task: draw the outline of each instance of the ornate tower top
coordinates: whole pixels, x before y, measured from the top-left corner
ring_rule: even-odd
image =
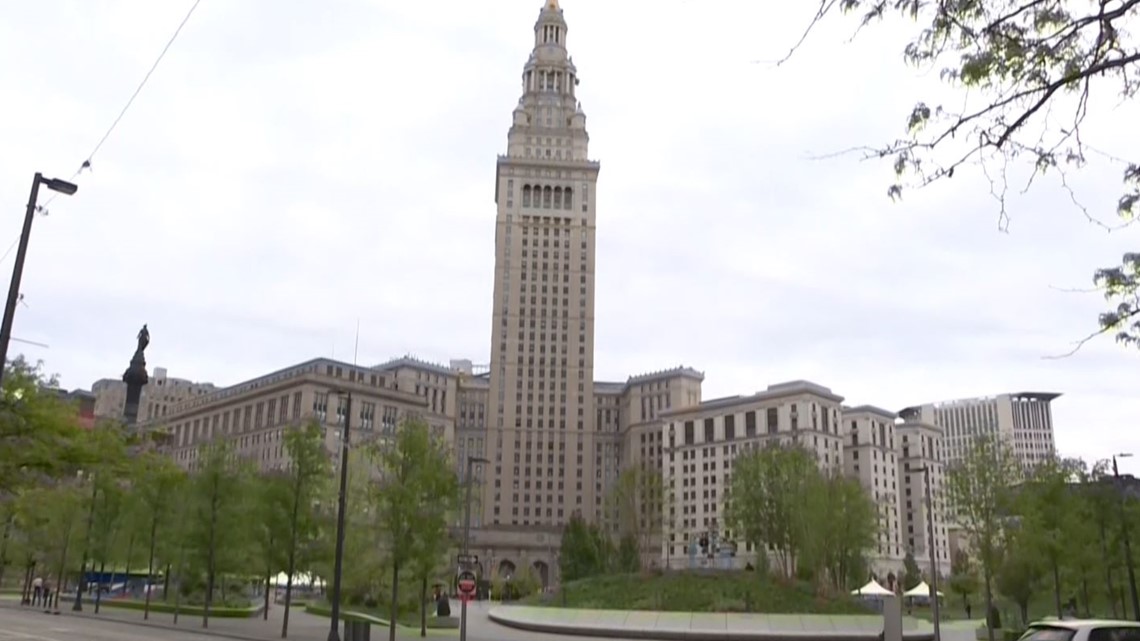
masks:
[[[577,70],[566,46],[568,29],[558,0],[545,0],[534,27],[534,47],[524,67],[522,77],[523,91],[513,115],[513,124],[508,139],[508,157],[542,159],[558,161],[587,161],[588,136],[586,132],[586,117],[576,96],[576,89],[579,83]]]

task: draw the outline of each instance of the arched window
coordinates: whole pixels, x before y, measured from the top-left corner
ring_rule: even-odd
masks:
[[[527,207],[531,206],[531,185],[524,185],[522,191],[522,206]]]
[[[563,191],[563,203],[564,209],[569,210],[572,208],[573,192],[572,188],[566,187]]]
[[[562,209],[562,187],[555,187],[553,191],[553,209]]]
[[[542,206],[547,209],[551,208],[552,199],[552,195],[553,189],[549,186],[545,186],[543,189],[543,201]]]

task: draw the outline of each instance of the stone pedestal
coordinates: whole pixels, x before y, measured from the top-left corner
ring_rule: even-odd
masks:
[[[125,372],[122,379],[127,385],[126,400],[124,412],[124,422],[128,425],[136,424],[139,411],[139,407],[142,388],[149,382],[149,378],[146,366],[146,362],[142,350],[138,350],[131,359],[129,367]]]
[[[883,621],[883,636],[881,637],[883,641],[903,641],[903,623],[901,598],[897,596],[886,596],[881,599],[883,610],[882,609]]]

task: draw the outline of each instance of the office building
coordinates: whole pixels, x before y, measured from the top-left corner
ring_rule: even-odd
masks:
[[[899,413],[902,417],[943,427],[945,442],[945,463],[951,465],[966,455],[976,437],[987,436],[1000,439],[1009,446],[1020,463],[1027,468],[1056,455],[1051,403],[1062,394],[1045,392],[1018,392],[992,396],[931,403],[906,408]]]
[[[138,420],[143,421],[160,419],[182,402],[215,392],[218,388],[210,383],[201,383],[184,379],[169,377],[166,368],[156,367],[153,371],[148,384],[143,387],[140,399]],[[95,417],[102,419],[121,420],[124,414],[127,386],[122,380],[109,378],[96,381],[92,386],[92,392],[95,397]]]

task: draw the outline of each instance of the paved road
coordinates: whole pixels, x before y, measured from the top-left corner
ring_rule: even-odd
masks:
[[[99,620],[92,620],[75,617],[46,615],[41,612],[5,609],[0,612],[0,641],[121,641],[148,641],[160,636],[165,641],[200,641],[211,638],[200,634],[170,630],[157,630],[153,628]]]
[[[252,641],[275,641],[279,639],[281,607],[271,607],[269,621],[222,619],[211,621],[210,631],[200,630],[200,618],[182,617],[181,629],[170,627],[170,616],[154,615],[149,626],[141,625],[141,613],[106,608],[100,616],[74,616],[66,609],[59,615],[44,614],[41,610],[23,609],[9,605],[0,609],[0,641],[146,641],[152,639],[167,641],[206,641],[212,639],[231,641],[236,637],[243,637]],[[469,610],[468,641],[585,641],[585,637],[534,633],[502,626],[490,621],[486,616],[491,604],[475,603]],[[289,639],[304,641],[324,639],[327,634],[329,619],[293,610]],[[427,641],[452,641],[457,639],[457,633],[436,632],[427,637]],[[373,641],[387,641],[387,628],[372,627]],[[418,631],[400,630],[399,641],[419,640]],[[453,613],[458,614],[459,603],[455,603]]]

